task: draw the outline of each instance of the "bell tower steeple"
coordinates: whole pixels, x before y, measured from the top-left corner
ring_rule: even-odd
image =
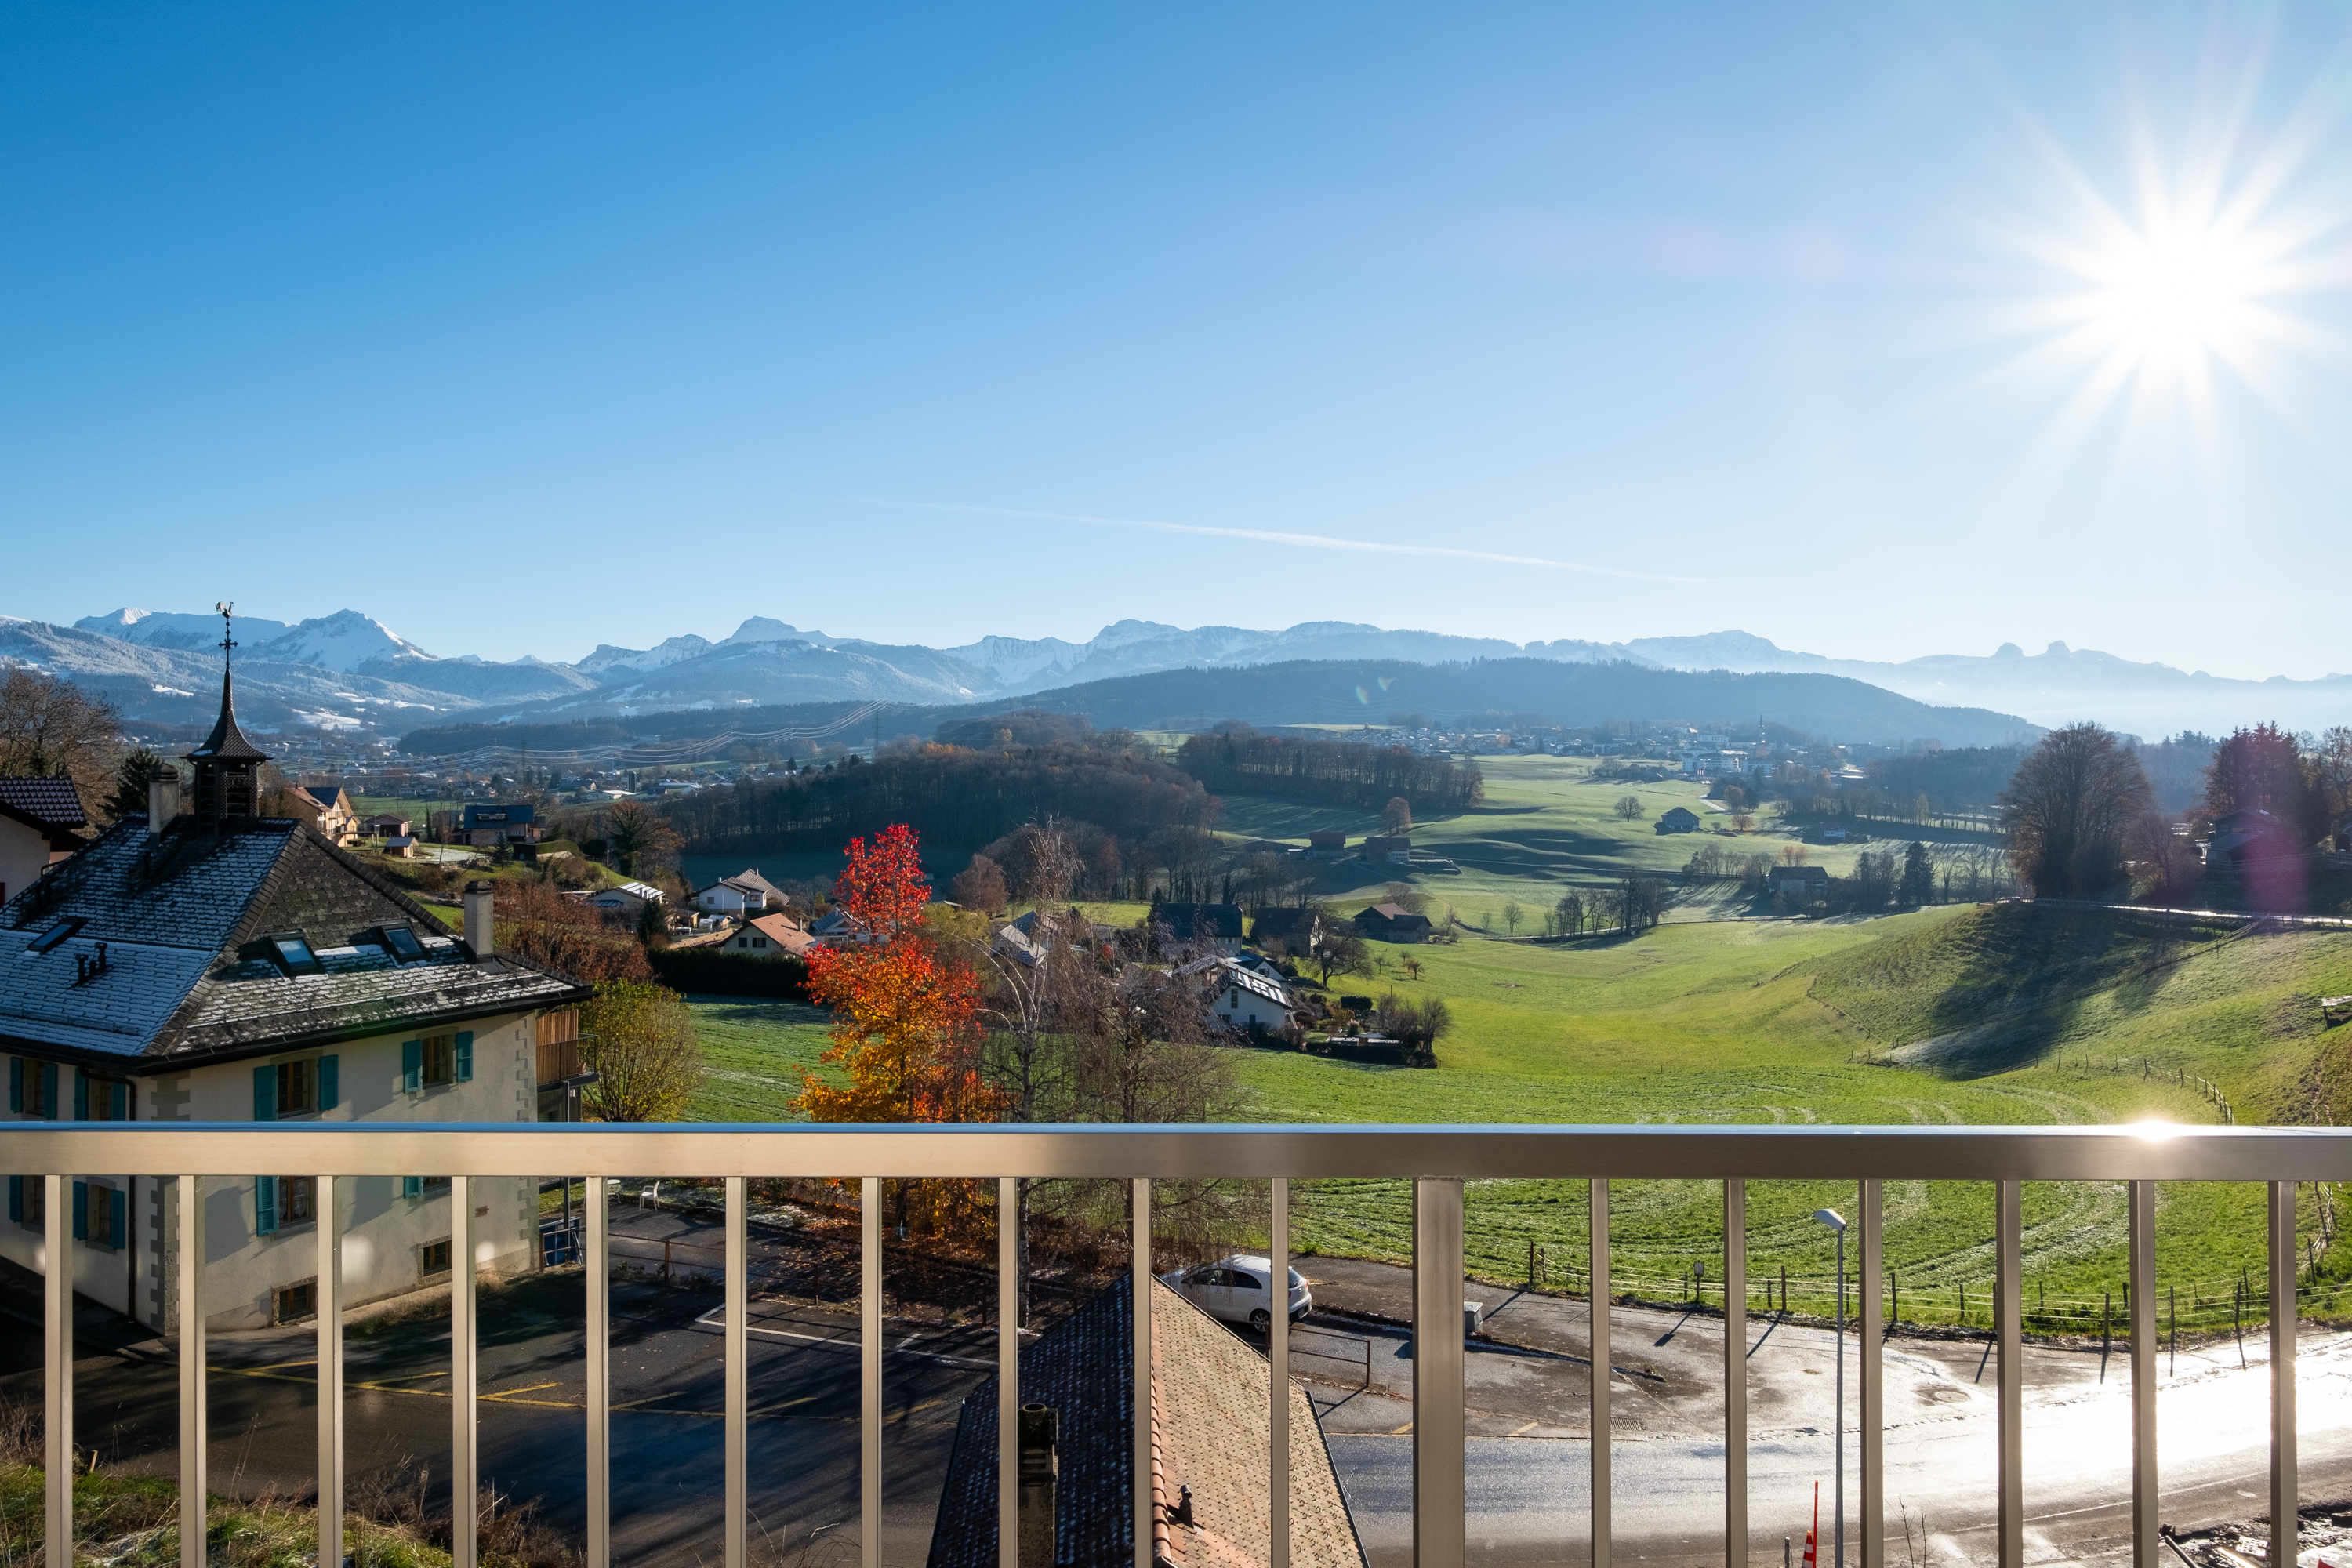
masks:
[[[215,608],[224,619],[224,674],[220,713],[213,731],[203,743],[184,756],[194,767],[194,816],[198,829],[219,830],[236,819],[255,816],[258,804],[258,766],[270,759],[244,735],[234,712],[231,656],[236,644],[233,637],[233,603],[222,602]]]

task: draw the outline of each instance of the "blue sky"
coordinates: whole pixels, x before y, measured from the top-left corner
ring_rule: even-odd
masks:
[[[2340,563],[2351,487],[2352,23],[2341,6],[1046,6],[152,5],[16,5],[0,24],[0,504],[10,566],[0,612],[63,620],[123,605],[200,610],[220,596],[284,620],[354,605],[436,651],[564,658],[762,616],[891,642],[1090,633],[1118,617],[1271,626],[1328,617],[1509,637],[1620,638],[1738,626],[1820,652],[1881,658],[2065,641],[2239,676],[2345,670]]]

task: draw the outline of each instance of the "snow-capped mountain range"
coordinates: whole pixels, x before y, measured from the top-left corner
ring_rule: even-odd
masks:
[[[1811,673],[1853,679],[1934,705],[1988,708],[2052,725],[2089,718],[2150,737],[2189,727],[2216,731],[2268,718],[2295,729],[2352,721],[2352,676],[2255,681],[2215,677],[2053,644],[2036,656],[2007,643],[1990,655],[1935,655],[1895,664],[1799,652],[1741,631],[1607,643],[1572,638],[1527,643],[1339,622],[1309,622],[1277,631],[1119,620],[1087,641],[997,637],[940,648],[838,637],[758,616],[719,640],[686,633],[643,650],[600,645],[575,663],[435,656],[362,612],[348,609],[292,624],[241,616],[237,621],[240,710],[259,723],[398,731],[457,717],[562,719],[865,699],[930,705],[991,700],[1112,678],[1195,667],[1239,667],[1301,660],[1394,660],[1430,665],[1511,658],[1699,670]],[[218,616],[125,608],[64,626],[0,616],[0,662],[34,664],[107,692],[131,718],[168,724],[209,721],[218,686]]]

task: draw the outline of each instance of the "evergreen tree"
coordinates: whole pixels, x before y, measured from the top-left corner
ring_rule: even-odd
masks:
[[[1914,841],[1906,852],[1896,900],[1906,908],[1918,907],[1929,902],[1934,895],[1934,872],[1925,842]]]

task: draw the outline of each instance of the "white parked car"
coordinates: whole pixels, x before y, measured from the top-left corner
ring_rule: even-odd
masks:
[[[1162,1281],[1208,1314],[1226,1322],[1244,1323],[1263,1331],[1273,1322],[1269,1283],[1274,1267],[1267,1257],[1236,1254],[1202,1266],[1170,1271],[1161,1277]],[[1294,1322],[1312,1309],[1312,1298],[1305,1281],[1295,1268],[1288,1271],[1287,1317]]]

